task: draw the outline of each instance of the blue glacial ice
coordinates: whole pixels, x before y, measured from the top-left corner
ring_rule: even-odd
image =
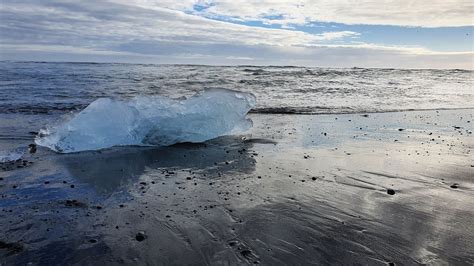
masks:
[[[252,121],[245,116],[256,105],[256,98],[252,94],[222,89],[210,89],[199,93],[187,99],[173,99],[160,96],[138,96],[128,101],[105,98],[99,99],[93,102],[83,110],[62,124],[41,130],[35,141],[38,145],[47,147],[57,152],[67,153],[108,148],[114,146],[139,145],[147,145],[164,146],[184,142],[201,142],[221,136],[241,133],[252,127]]]

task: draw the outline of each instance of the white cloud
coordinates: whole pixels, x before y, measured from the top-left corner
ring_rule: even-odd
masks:
[[[179,10],[193,10],[193,5],[197,4],[208,7],[199,12],[207,17],[225,17],[232,19],[249,21],[258,20],[270,24],[279,24],[283,25],[294,24],[300,25],[312,22],[333,22],[349,24],[389,25],[433,27],[462,26],[474,26],[474,1],[470,0],[369,0],[239,0],[209,0],[183,1],[137,0],[133,1],[118,0],[120,1],[135,4],[150,8],[159,6]]]
[[[353,42],[360,37],[360,33],[349,31],[329,31],[319,34],[312,34],[292,29],[277,29],[254,27],[213,20],[195,15],[187,14],[180,10],[188,10],[197,2],[188,0],[179,2],[161,1],[157,5],[154,1],[138,0],[117,0],[105,2],[87,1],[78,2],[53,0],[25,0],[21,1],[3,0],[0,10],[0,59],[80,61],[80,60],[97,61],[164,63],[188,63],[235,64],[249,61],[253,64],[312,65],[331,66],[407,67],[474,68],[472,64],[473,53],[443,53],[431,51],[423,47],[383,45]],[[255,5],[243,6],[240,12],[260,16],[261,10],[254,11]],[[271,9],[266,15],[278,14],[278,9]],[[274,2],[284,5],[284,1]],[[251,15],[241,16],[246,19]],[[232,10],[229,2],[228,10]]]

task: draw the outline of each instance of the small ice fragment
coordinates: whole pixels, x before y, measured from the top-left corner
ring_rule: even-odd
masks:
[[[182,142],[201,142],[221,136],[243,132],[252,127],[252,121],[246,118],[247,113],[255,106],[256,102],[255,96],[249,93],[220,89],[209,89],[188,98],[172,99],[160,96],[145,97],[139,96],[127,101],[114,100],[106,98],[98,99],[68,121],[58,126],[43,131],[34,141],[39,145],[47,147],[58,152],[66,153],[107,148],[114,146],[137,145],[149,145],[164,146]]]
[[[27,148],[23,147],[19,147],[14,150],[10,151],[0,151],[0,163],[4,163],[13,162],[19,160],[24,155],[27,150]]]

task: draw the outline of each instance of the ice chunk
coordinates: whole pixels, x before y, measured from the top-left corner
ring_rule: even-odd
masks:
[[[252,120],[245,118],[248,111],[255,106],[256,100],[254,95],[236,91],[221,89],[210,89],[197,94],[187,99],[172,99],[160,96],[145,97],[139,96],[127,101],[122,101],[105,98],[96,100],[70,120],[60,125],[41,131],[35,142],[39,145],[47,147],[58,152],[66,153],[107,148],[112,146],[135,145],[152,145],[163,146],[183,142],[201,142],[221,136],[242,132],[249,129],[252,125]]]
[[[6,151],[0,151],[0,163],[4,163],[13,162],[18,160],[22,158],[22,156],[26,153],[27,149],[26,147],[22,147],[18,148],[14,149],[16,150]]]

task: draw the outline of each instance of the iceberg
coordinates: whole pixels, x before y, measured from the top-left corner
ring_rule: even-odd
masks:
[[[165,146],[183,142],[201,142],[221,136],[240,133],[252,128],[252,121],[245,116],[256,105],[256,99],[253,94],[223,89],[208,89],[189,98],[173,99],[161,96],[138,96],[129,100],[115,100],[107,98],[97,99],[76,115],[61,124],[42,130],[35,140],[36,144],[49,148],[57,152],[64,153],[103,149],[115,146],[137,145],[144,146]]]

